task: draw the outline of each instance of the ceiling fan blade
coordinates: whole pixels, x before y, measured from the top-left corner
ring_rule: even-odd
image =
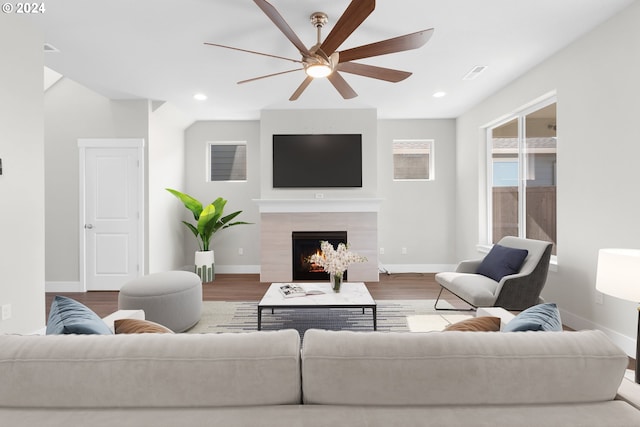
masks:
[[[280,75],[289,73],[297,71],[303,70],[303,68],[299,68],[297,69],[289,70],[281,72],[275,73],[270,74],[257,77],[240,81],[237,82],[237,84],[242,84],[251,82],[262,79]]]
[[[429,40],[433,33],[434,29],[429,29],[378,42],[349,49],[340,52],[340,62],[347,62],[360,59],[389,54],[409,50],[416,49],[422,46]]]
[[[322,43],[320,49],[329,56],[336,50],[375,9],[375,0],[352,0],[350,4]]]
[[[339,64],[337,68],[340,71],[372,78],[383,80],[390,82],[399,82],[407,78],[413,73],[404,71],[357,63],[351,62],[345,62]]]
[[[339,73],[334,71],[334,72],[327,77],[327,78],[333,85],[341,95],[345,99],[351,99],[358,96],[357,94],[346,81]]]
[[[299,97],[314,79],[311,77],[307,76],[300,86],[299,86],[290,98],[289,101],[294,101],[298,99]]]
[[[255,51],[223,45],[207,42],[203,44],[207,45],[224,48],[253,54],[256,54],[273,58],[281,59],[293,62],[299,63],[303,63],[302,61],[295,59],[288,58],[270,54]]]
[[[294,45],[304,57],[312,56],[307,48],[298,37],[275,8],[265,0],[253,0],[274,23],[280,30]]]

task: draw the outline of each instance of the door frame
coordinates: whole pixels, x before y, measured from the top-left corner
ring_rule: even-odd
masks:
[[[92,148],[100,148],[104,149],[115,148],[119,149],[124,148],[136,148],[138,152],[138,160],[139,162],[137,182],[138,188],[138,196],[137,207],[140,214],[138,220],[138,249],[139,273],[144,275],[145,269],[145,220],[146,216],[145,205],[145,200],[146,196],[145,189],[145,140],[141,138],[78,138],[79,156],[79,222],[78,226],[79,234],[79,275],[81,292],[87,292],[86,263],[86,241],[84,229],[84,224],[86,224],[86,214],[85,210],[86,196],[86,157],[87,149]]]

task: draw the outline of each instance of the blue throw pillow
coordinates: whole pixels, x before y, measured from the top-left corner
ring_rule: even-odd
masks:
[[[560,313],[555,303],[544,303],[529,308],[523,311],[505,325],[503,332],[526,331],[563,331]]]
[[[46,335],[63,334],[112,334],[111,330],[101,318],[90,309],[84,305],[70,298],[60,296],[56,296],[53,301],[51,307],[46,329]]]
[[[492,279],[498,282],[505,276],[518,273],[529,252],[525,249],[516,249],[495,244],[488,254],[483,259],[476,272]]]

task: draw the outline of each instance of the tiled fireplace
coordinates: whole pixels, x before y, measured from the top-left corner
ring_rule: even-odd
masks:
[[[348,268],[348,281],[378,281],[378,268],[377,247],[379,199],[355,199],[287,200],[262,199],[255,201],[259,204],[261,219],[261,268],[260,281],[265,282],[284,282],[293,281],[293,263],[292,232],[332,232],[337,230],[346,232],[350,249],[367,258],[367,262],[354,264]]]

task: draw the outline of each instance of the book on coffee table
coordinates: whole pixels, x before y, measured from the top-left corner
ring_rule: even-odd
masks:
[[[323,290],[316,289],[312,289],[306,290],[298,284],[290,283],[284,283],[279,288],[280,292],[285,298],[300,297],[310,295],[315,295],[324,294]]]

